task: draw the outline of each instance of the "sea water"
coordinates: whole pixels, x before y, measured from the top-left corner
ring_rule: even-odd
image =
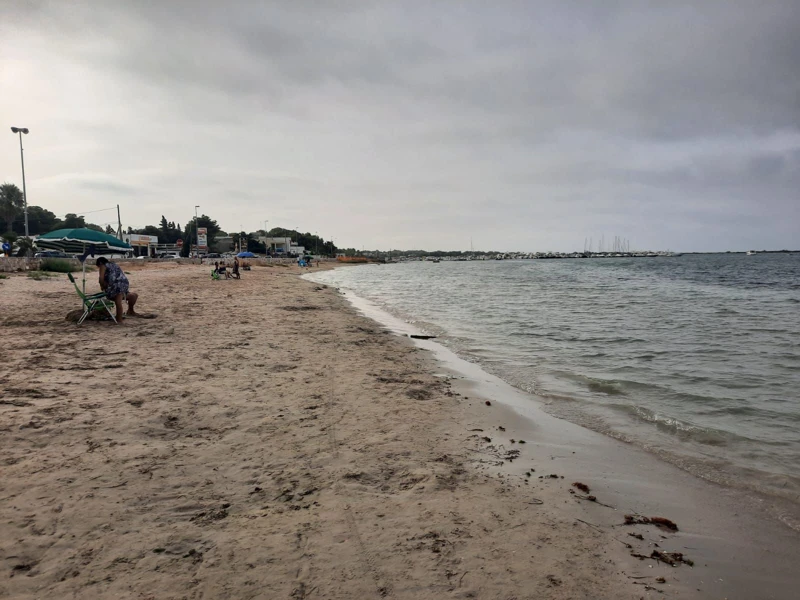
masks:
[[[690,255],[671,257],[538,260],[416,262],[348,267],[313,274],[313,280],[348,289],[434,334],[455,352],[518,387],[538,395],[551,413],[643,447],[706,479],[800,502],[800,253],[746,255],[740,254]]]

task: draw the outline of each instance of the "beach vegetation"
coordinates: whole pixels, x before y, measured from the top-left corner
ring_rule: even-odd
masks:
[[[39,267],[40,271],[59,273],[68,273],[78,271],[79,267],[69,260],[53,258],[46,258],[41,260]]]
[[[33,271],[29,271],[27,275],[28,277],[37,281],[53,277],[57,277],[55,273],[48,272],[46,271],[37,270]]]

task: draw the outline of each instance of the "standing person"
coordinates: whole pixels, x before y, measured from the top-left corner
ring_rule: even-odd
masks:
[[[234,278],[239,279],[240,279],[240,271],[239,273],[240,264],[238,260],[238,258],[234,258],[233,269],[233,270],[232,274]]]
[[[99,257],[96,262],[96,265],[99,269],[99,283],[101,288],[105,293],[107,298],[114,301],[116,308],[116,319],[118,324],[122,323],[123,315],[122,303],[126,299],[128,303],[128,308],[127,315],[133,316],[137,316],[134,310],[134,306],[138,298],[138,294],[129,291],[129,282],[122,270],[118,265],[104,257]]]

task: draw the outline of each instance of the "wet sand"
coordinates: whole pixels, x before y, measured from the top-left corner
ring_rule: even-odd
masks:
[[[584,430],[579,441],[565,422],[543,415],[527,421],[495,398],[514,404],[507,390],[488,389],[431,359],[431,351],[393,334],[356,312],[338,292],[298,278],[297,267],[255,267],[239,281],[210,281],[206,266],[167,264],[148,266],[124,264],[143,311],[158,314],[156,320],[128,319],[122,326],[93,321],[78,327],[63,319],[77,299],[65,276],[37,282],[19,275],[0,281],[0,391],[0,569],[0,598],[54,598],[719,598],[722,588],[707,585],[718,565],[670,566],[653,559],[639,560],[629,554],[678,550],[699,533],[670,502],[627,506],[620,500],[628,491],[618,465],[647,456],[622,446],[601,477],[594,473],[608,447]],[[650,525],[621,526],[627,510],[673,518],[682,529],[677,535]],[[604,508],[570,485],[577,475],[586,481]],[[779,573],[765,591],[761,598],[783,598]]]
[[[700,479],[636,447],[552,416],[543,409],[544,399],[517,389],[457,355],[434,340],[417,339],[414,344],[429,352],[452,382],[452,389],[469,397],[463,413],[490,432],[493,444],[500,448],[521,448],[518,440],[525,440],[525,453],[520,460],[481,466],[512,478],[522,476],[534,465],[544,474],[542,484],[548,487],[561,483],[560,475],[588,484],[596,501],[588,501],[577,494],[572,496],[585,504],[581,510],[593,523],[633,546],[627,549],[630,557],[648,555],[656,548],[685,553],[697,568],[672,570],[671,592],[679,597],[716,598],[796,598],[800,577],[796,569],[796,557],[800,555],[800,534],[795,526],[800,520],[797,507],[776,499],[728,488]],[[344,289],[343,294],[359,312],[403,336],[418,335],[424,332]],[[645,539],[631,538],[629,528],[620,526],[625,514],[666,515],[680,524],[679,531],[666,535],[662,529],[636,530]],[[632,573],[636,566],[622,559],[619,563]],[[572,508],[565,508],[565,513],[581,518]],[[558,481],[547,477],[551,471],[559,475]],[[485,399],[491,399],[491,407],[486,406]]]

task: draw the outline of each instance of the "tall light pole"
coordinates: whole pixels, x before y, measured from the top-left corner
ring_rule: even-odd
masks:
[[[24,225],[26,238],[29,237],[28,212],[24,165],[24,157],[22,141],[22,134],[28,134],[30,129],[26,128],[10,127],[13,134],[19,134],[20,149],[22,172],[23,192],[24,214]]]
[[[269,253],[267,243],[268,234],[267,230],[267,226],[268,220],[264,219],[266,220],[263,220],[264,226],[264,236],[265,254],[269,255]]]
[[[199,205],[195,205],[195,218],[196,240],[196,247],[198,258],[199,256],[199,235],[197,210],[200,206]]]

